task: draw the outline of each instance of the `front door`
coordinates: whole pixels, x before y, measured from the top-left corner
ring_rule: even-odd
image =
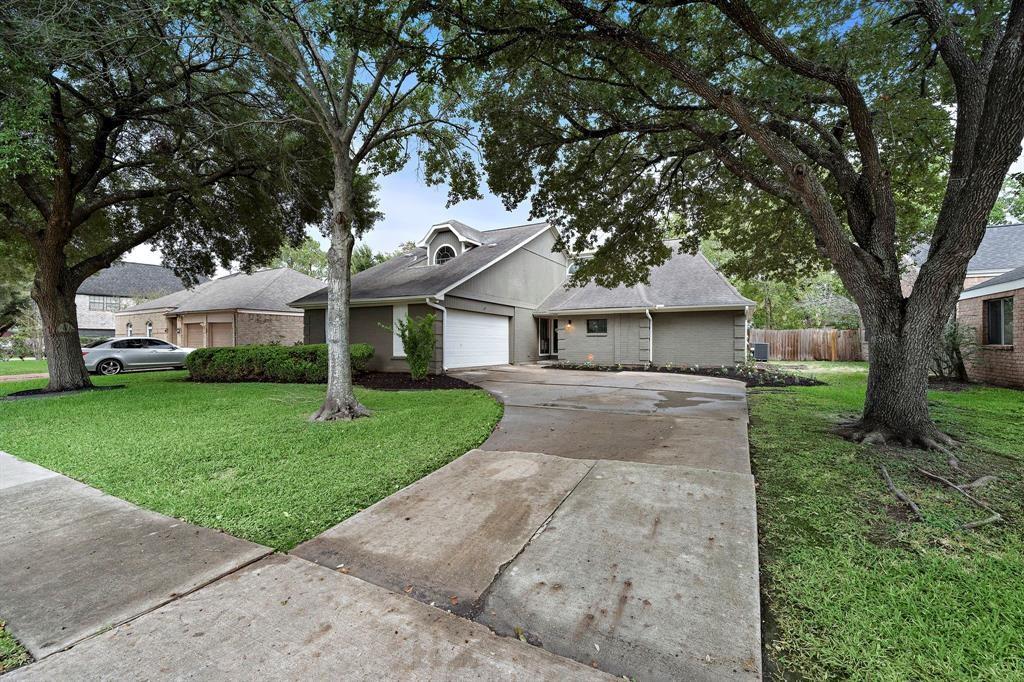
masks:
[[[539,354],[543,356],[551,354],[551,320],[546,318],[538,319],[539,337]]]

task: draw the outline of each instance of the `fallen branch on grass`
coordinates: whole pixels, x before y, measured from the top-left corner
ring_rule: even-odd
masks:
[[[885,466],[879,465],[880,470],[887,487],[892,494],[900,501],[907,505],[913,511],[920,521],[925,521],[924,517],[918,506],[902,491],[896,488]]]

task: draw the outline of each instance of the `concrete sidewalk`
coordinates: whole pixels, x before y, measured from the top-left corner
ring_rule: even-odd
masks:
[[[0,619],[37,660],[101,631],[136,617],[269,554],[271,549],[149,511],[0,451]]]

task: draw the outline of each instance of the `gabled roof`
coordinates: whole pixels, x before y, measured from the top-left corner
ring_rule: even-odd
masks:
[[[462,241],[471,243],[478,246],[483,244],[484,237],[484,233],[473,228],[457,220],[448,220],[432,225],[428,232],[417,244],[417,246],[425,247],[436,232],[447,229],[451,231]]]
[[[700,254],[678,253],[679,240],[665,241],[674,254],[663,264],[651,270],[648,284],[607,288],[591,282],[581,287],[559,287],[538,307],[537,314],[605,310],[621,310],[705,308],[742,308],[756,303],[744,297]]]
[[[1018,223],[1005,225],[989,226],[978,250],[968,263],[967,276],[977,273],[986,273],[1007,271],[1024,265],[1024,224]],[[911,252],[911,257],[919,268],[926,261],[929,249],[925,243]]]
[[[164,310],[179,313],[237,309],[288,312],[294,312],[287,302],[322,288],[324,282],[287,268],[282,267],[254,272],[250,274],[237,273],[206,282],[190,290],[178,292],[125,309],[122,314],[149,310]]]
[[[1024,288],[1024,264],[1022,266],[964,290],[960,296],[960,300],[1011,291]]]
[[[481,245],[459,254],[442,265],[428,265],[425,248],[417,248],[413,252],[397,256],[352,276],[351,301],[405,298],[433,297],[477,274],[550,228],[546,222],[479,232]],[[322,307],[327,302],[327,288],[293,301],[294,307]]]
[[[161,295],[182,290],[186,287],[181,279],[177,277],[171,269],[160,265],[131,262],[117,262],[87,278],[76,292],[83,295],[120,296],[131,297]],[[208,281],[207,278],[200,278],[200,282]]]

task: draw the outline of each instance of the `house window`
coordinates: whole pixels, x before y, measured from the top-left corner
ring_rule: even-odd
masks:
[[[131,336],[133,335],[133,325],[130,321],[126,326],[126,335],[130,337]]]
[[[986,344],[993,345],[1013,345],[1013,297],[985,301],[986,333]]]
[[[107,311],[111,312],[120,310],[127,306],[127,299],[115,296],[89,295],[88,300],[88,309],[91,311]]]
[[[586,324],[587,334],[607,334],[607,318],[600,318],[598,319],[587,319]]]
[[[146,324],[146,336],[148,337],[152,337],[153,327],[153,325],[151,321],[147,321]]]
[[[455,251],[451,246],[445,245],[437,249],[435,253],[435,265],[442,265],[456,256]]]

